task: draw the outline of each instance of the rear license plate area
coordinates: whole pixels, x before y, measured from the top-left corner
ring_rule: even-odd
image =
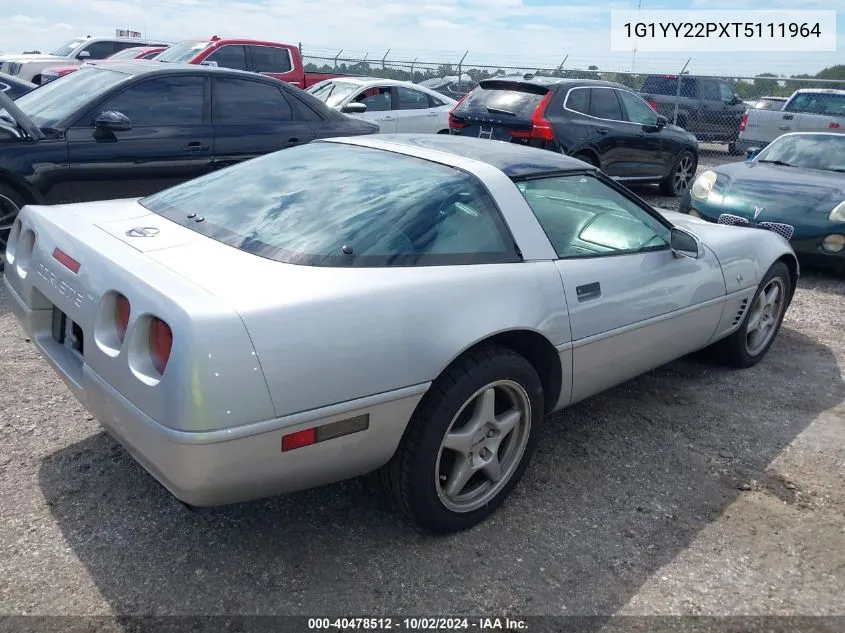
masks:
[[[489,124],[481,125],[474,124],[465,126],[461,131],[461,135],[485,139],[505,141],[511,141],[512,137],[508,128]]]
[[[84,354],[84,335],[81,327],[55,306],[54,305],[52,319],[52,334],[55,341],[63,345],[79,356],[81,358]]]

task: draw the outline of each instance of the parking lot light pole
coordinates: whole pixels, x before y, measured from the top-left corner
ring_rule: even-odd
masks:
[[[677,121],[679,105],[679,100],[681,92],[681,87],[684,74],[687,67],[691,60],[689,57],[678,77],[676,93],[676,98],[673,117],[672,125],[677,125]]]

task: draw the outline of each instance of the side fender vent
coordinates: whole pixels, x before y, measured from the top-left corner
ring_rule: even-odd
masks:
[[[741,322],[745,315],[748,308],[749,299],[746,298],[742,300],[738,309],[735,317],[732,323],[733,327],[737,325]]]

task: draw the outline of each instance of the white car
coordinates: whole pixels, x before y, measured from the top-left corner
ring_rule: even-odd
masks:
[[[344,77],[325,80],[310,87],[307,91],[330,106],[347,114],[363,117],[377,123],[381,133],[432,133],[449,134],[448,115],[457,102],[452,99],[425,87],[410,82],[370,77]]]
[[[46,68],[58,65],[82,64],[86,61],[104,59],[124,49],[143,45],[152,46],[169,46],[169,43],[126,37],[94,37],[87,36],[76,38],[67,42],[49,54],[7,54],[0,56],[0,71],[24,80],[40,85],[41,81],[41,72]]]

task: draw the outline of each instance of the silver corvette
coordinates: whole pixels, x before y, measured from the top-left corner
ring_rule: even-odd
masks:
[[[544,416],[698,349],[713,346],[729,365],[748,368],[762,359],[774,341],[798,280],[798,263],[786,240],[769,231],[712,224],[679,214],[659,212],[585,163],[546,151],[506,143],[436,135],[387,135],[320,141],[251,160],[144,198],[23,209],[10,235],[4,284],[13,310],[38,349],[100,423],[166,488],[187,504],[203,506],[240,502],[375,473],[400,510],[421,528],[442,533],[471,527],[496,510],[520,479],[535,448]]]

